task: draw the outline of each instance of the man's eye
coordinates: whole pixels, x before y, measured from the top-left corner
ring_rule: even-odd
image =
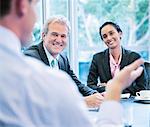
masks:
[[[61,35],[62,38],[66,38],[66,35]]]
[[[55,33],[51,33],[52,36],[57,36],[59,35]]]

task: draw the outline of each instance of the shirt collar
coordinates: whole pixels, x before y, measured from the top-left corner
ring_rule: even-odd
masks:
[[[0,46],[3,47],[1,46],[6,47],[8,48],[14,52],[21,54],[21,43],[19,39],[15,33],[9,29],[0,25],[0,43],[1,41]]]
[[[122,57],[122,49],[120,55],[118,62],[119,63],[116,63],[111,53],[109,51],[110,63],[116,66],[120,65]]]
[[[58,54],[56,58],[53,57],[49,52],[44,45],[43,43],[43,45],[44,49],[48,59],[48,60],[50,64],[52,60],[57,60],[58,61],[60,55]]]

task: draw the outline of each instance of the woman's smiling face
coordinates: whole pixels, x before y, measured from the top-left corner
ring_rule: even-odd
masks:
[[[113,49],[119,46],[120,47],[121,38],[122,34],[122,32],[118,32],[114,26],[110,24],[109,24],[105,26],[101,29],[101,32],[102,38],[105,43],[109,49]]]

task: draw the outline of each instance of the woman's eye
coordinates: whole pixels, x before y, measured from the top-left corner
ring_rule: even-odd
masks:
[[[108,33],[111,35],[112,35],[115,33],[113,32]]]
[[[103,35],[104,40],[107,36],[105,35]]]

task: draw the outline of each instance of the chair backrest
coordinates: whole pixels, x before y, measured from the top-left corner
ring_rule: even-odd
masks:
[[[144,62],[145,67],[148,77],[148,82],[147,89],[150,89],[150,63],[148,62]]]

